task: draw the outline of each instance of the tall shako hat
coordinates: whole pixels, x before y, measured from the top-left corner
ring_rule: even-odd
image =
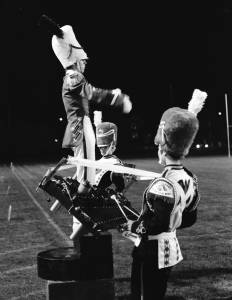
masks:
[[[199,127],[199,122],[197,118],[197,114],[201,111],[207,97],[207,93],[203,92],[196,88],[193,93],[192,98],[188,105],[188,109],[184,109],[177,107],[170,108],[166,110],[163,114],[161,118],[160,124],[155,137],[155,145],[161,145],[163,150],[169,155],[174,158],[178,159],[187,155],[198,131]]]
[[[70,25],[66,25],[60,28],[63,32],[63,38],[60,38],[55,35],[53,35],[52,40],[52,47],[55,54],[64,68],[66,68],[70,66],[78,61],[86,59],[88,59],[87,55],[77,40],[73,31],[72,27]]]
[[[96,136],[97,146],[100,147],[106,147],[111,145],[111,143],[114,145],[116,145],[117,141],[117,127],[114,123],[108,122],[102,122],[96,126]]]
[[[77,40],[74,33],[72,26],[68,25],[61,27],[57,24],[51,19],[45,15],[42,15],[40,19],[40,25],[46,26],[47,30],[53,34],[52,39],[52,47],[55,54],[65,70],[68,67],[81,60],[88,59],[87,55]]]

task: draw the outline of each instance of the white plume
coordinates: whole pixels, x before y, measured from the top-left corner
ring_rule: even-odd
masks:
[[[100,111],[94,111],[94,123],[95,127],[102,122],[102,112]]]
[[[193,92],[192,98],[188,104],[188,110],[197,116],[197,115],[202,109],[204,105],[205,101],[205,100],[207,97],[208,96],[207,93],[202,91],[198,89],[195,89]]]

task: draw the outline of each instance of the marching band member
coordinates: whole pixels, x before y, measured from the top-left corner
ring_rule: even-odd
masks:
[[[60,27],[52,20],[45,15],[41,17],[40,23],[44,26],[53,34],[52,39],[52,47],[55,54],[65,71],[62,90],[62,97],[68,121],[63,140],[62,147],[72,149],[75,157],[86,158],[95,160],[95,136],[89,116],[89,110],[93,104],[97,105],[103,109],[107,106],[111,106],[119,110],[123,113],[129,113],[132,107],[131,101],[128,95],[121,93],[120,89],[109,90],[97,88],[88,83],[84,75],[88,57],[86,53],[77,40],[72,27],[68,25]],[[80,166],[77,169],[75,177],[79,183],[87,179],[91,184],[95,184],[95,168],[85,168]]]
[[[52,20],[45,15],[42,15],[40,19],[40,25],[46,28],[49,32],[53,34],[52,39],[52,47],[55,54],[65,71],[62,90],[62,96],[68,123],[65,132],[62,145],[63,148],[72,148],[75,156],[83,157],[91,159],[95,159],[95,137],[89,115],[89,110],[92,105],[96,104],[102,108],[111,106],[118,109],[123,113],[129,113],[132,107],[130,99],[128,95],[121,93],[120,89],[109,90],[97,88],[88,83],[84,75],[88,57],[86,53],[77,40],[72,27],[73,26],[67,25],[60,27]],[[90,169],[85,172],[82,166],[77,172],[76,176],[78,181],[84,179],[88,179],[93,184],[95,179],[94,169]],[[83,178],[87,176],[89,178]]]
[[[137,221],[128,221],[125,227],[132,232],[143,236],[138,247],[134,247],[132,255],[133,259],[132,265],[131,284],[131,292],[133,300],[142,299],[146,300],[153,299],[163,299],[167,288],[167,283],[172,267],[179,263],[183,259],[178,241],[176,235],[176,229],[190,226],[195,223],[197,216],[197,207],[199,200],[199,195],[197,177],[182,165],[182,161],[188,153],[199,128],[199,122],[197,118],[197,114],[202,108],[207,95],[206,93],[199,90],[194,90],[192,99],[189,103],[188,110],[177,107],[170,108],[163,113],[155,138],[155,144],[158,145],[158,151],[159,163],[164,166],[162,176],[152,181],[144,192],[143,209]]]
[[[62,34],[60,35],[55,34],[52,38],[52,47],[57,57],[65,70],[65,74],[62,91],[62,97],[67,116],[68,124],[65,133],[62,146],[64,148],[72,148],[74,152],[74,156],[85,157],[91,159],[95,159],[95,138],[91,122],[89,116],[89,107],[93,104],[101,105],[103,109],[106,106],[112,106],[120,109],[124,113],[129,113],[132,107],[129,96],[121,93],[120,89],[107,90],[96,88],[89,84],[83,74],[84,73],[88,58],[86,53],[78,42],[71,26],[70,25],[66,25],[60,28]],[[95,178],[94,169],[89,169],[86,174],[90,182],[94,183]],[[77,171],[77,180],[80,181],[84,178],[84,167]]]
[[[123,165],[122,161],[118,157],[112,154],[115,152],[117,143],[117,127],[114,123],[108,122],[101,122],[96,125],[96,144],[99,149],[102,156],[98,161],[110,163],[118,165]],[[123,174],[113,172],[106,170],[97,169],[95,175],[95,185],[99,186],[102,188],[106,188],[112,186],[114,187],[115,191],[120,193],[124,191],[125,185],[125,179]],[[76,239],[78,239],[77,233],[79,235],[86,231],[83,229],[81,232],[81,223],[73,216],[73,232],[75,233]]]
[[[122,161],[117,157],[113,153],[115,152],[117,143],[117,127],[114,123],[108,122],[102,122],[96,126],[96,143],[101,153],[102,157],[99,161],[114,164],[123,165]],[[117,192],[122,192],[125,187],[124,175],[117,173],[105,170],[96,170],[96,174],[95,181],[96,179],[96,184],[104,188],[108,187],[113,184]]]

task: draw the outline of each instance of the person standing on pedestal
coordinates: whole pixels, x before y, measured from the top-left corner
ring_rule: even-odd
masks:
[[[103,109],[108,106],[118,109],[123,113],[129,113],[132,107],[130,99],[128,95],[121,93],[120,89],[109,90],[97,88],[88,83],[84,75],[85,70],[88,58],[86,53],[78,42],[71,26],[70,25],[66,25],[60,28],[61,33],[59,35],[55,34],[52,38],[52,47],[57,57],[65,70],[62,92],[62,96],[68,122],[63,140],[62,147],[65,148],[72,148],[74,152],[74,156],[84,157],[90,159],[95,159],[95,137],[89,115],[89,111],[92,105],[97,105]],[[86,175],[90,183],[94,183],[95,179],[94,169],[88,169],[86,174],[84,175],[84,169],[82,166],[80,170],[77,171],[77,180],[80,182]]]
[[[48,31],[52,33],[52,47],[55,54],[65,70],[65,75],[63,80],[62,97],[68,121],[63,140],[62,147],[72,149],[75,157],[84,158],[95,160],[95,136],[89,115],[89,111],[92,105],[97,105],[101,110],[105,107],[113,107],[123,113],[129,113],[132,108],[132,104],[128,95],[122,93],[119,88],[111,90],[97,88],[90,84],[85,78],[84,73],[88,59],[88,56],[77,40],[71,25],[67,25],[60,27],[52,20],[45,15],[41,16],[40,24],[44,25]],[[81,166],[77,168],[75,176],[78,182],[87,180],[91,185],[95,184],[95,168],[86,168]]]

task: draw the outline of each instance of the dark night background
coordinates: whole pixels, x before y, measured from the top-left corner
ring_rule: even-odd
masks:
[[[67,24],[72,25],[78,40],[90,58],[85,74],[88,81],[96,87],[107,88],[119,88],[130,96],[133,103],[133,111],[128,115],[121,115],[110,110],[103,114],[103,121],[114,121],[119,126],[119,139],[118,152],[123,155],[153,154],[153,137],[163,111],[172,106],[186,107],[195,87],[204,90],[208,93],[207,102],[204,109],[199,115],[201,127],[195,143],[208,144],[210,148],[203,150],[192,150],[192,155],[196,152],[203,154],[222,153],[226,154],[226,127],[224,94],[228,93],[229,110],[232,112],[231,72],[232,68],[232,5],[229,1],[182,1],[155,1],[149,4],[144,1],[49,1],[36,0],[32,1],[7,1],[3,4],[2,17],[2,42],[1,105],[0,132],[2,139],[0,150],[1,160],[11,160],[30,158],[41,158],[60,157],[67,153],[60,148],[66,122],[61,95],[62,80],[64,72],[51,47],[51,36],[38,26],[38,19],[42,14],[46,14],[62,26]],[[61,116],[64,121],[58,121]]]

